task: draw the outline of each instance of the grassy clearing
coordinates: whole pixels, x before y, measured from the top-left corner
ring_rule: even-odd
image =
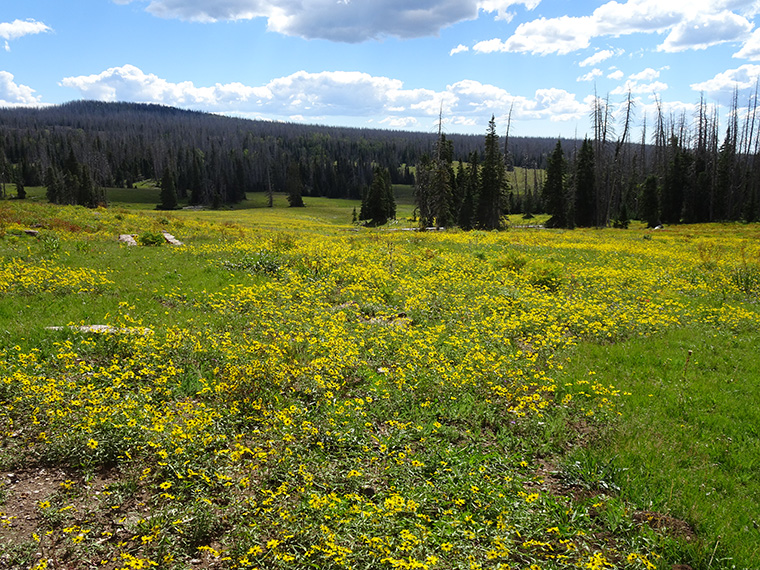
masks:
[[[759,376],[752,349],[758,337],[757,226],[691,226],[661,232],[608,230],[411,233],[361,229],[350,225],[351,203],[311,199],[307,208],[242,208],[238,210],[157,212],[117,208],[92,210],[10,201],[0,204],[0,526],[0,563],[15,570],[42,567],[161,568],[670,568],[687,563],[697,570],[757,567],[752,521],[757,521],[756,380]],[[183,247],[131,247],[117,244],[116,234],[167,230],[186,243]],[[92,324],[109,325],[105,332],[77,328]],[[33,225],[41,233],[34,238],[22,232]]]
[[[713,567],[753,567],[760,558],[760,483],[756,477],[760,466],[760,361],[757,357],[760,335],[756,330],[744,330],[739,333],[711,328],[691,327],[670,331],[654,339],[638,340],[612,345],[584,345],[575,352],[570,369],[577,374],[583,373],[586,363],[593,363],[597,374],[616,375],[619,388],[632,392],[631,397],[621,406],[622,416],[599,443],[570,454],[568,465],[608,466],[607,477],[621,489],[620,497],[659,513],[669,513],[693,524],[697,534],[689,549],[694,560],[713,560]],[[592,471],[590,480],[600,474]]]

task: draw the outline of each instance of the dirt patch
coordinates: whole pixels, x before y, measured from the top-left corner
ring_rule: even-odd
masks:
[[[3,541],[12,542],[28,540],[38,527],[40,523],[39,514],[39,504],[55,492],[60,489],[61,483],[69,479],[69,475],[61,469],[41,467],[40,468],[24,469],[0,473],[0,497],[5,498],[0,504],[0,535]]]
[[[649,511],[640,511],[633,514],[633,520],[640,524],[646,524],[652,528],[666,533],[675,538],[690,541],[696,537],[696,533],[689,523],[671,516]],[[682,568],[677,569],[674,565],[674,570],[685,570],[689,566],[680,565]]]

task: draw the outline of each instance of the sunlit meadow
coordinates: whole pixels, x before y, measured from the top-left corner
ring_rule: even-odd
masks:
[[[0,203],[0,471],[14,476],[0,481],[0,564],[12,568],[186,568],[653,569],[700,561],[686,543],[699,538],[675,534],[651,521],[665,515],[623,499],[612,479],[565,457],[601,437],[624,414],[634,413],[614,373],[575,365],[576,345],[608,346],[697,326],[736,337],[759,327],[760,253],[758,226],[691,226],[654,232],[642,229],[553,231],[514,227],[504,232],[411,232],[400,223],[378,231],[359,228],[323,209],[156,213],[113,208],[98,210]],[[181,246],[131,247],[116,242],[117,234],[168,231],[185,243]],[[44,492],[17,497],[12,489],[36,470],[49,474]]]

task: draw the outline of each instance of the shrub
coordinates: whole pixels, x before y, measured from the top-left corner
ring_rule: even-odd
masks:
[[[137,240],[141,245],[148,246],[159,246],[166,242],[161,232],[153,231],[148,230],[143,232],[138,235]]]

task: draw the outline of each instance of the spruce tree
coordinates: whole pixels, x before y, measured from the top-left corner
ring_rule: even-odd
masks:
[[[596,216],[596,206],[595,169],[593,145],[587,137],[583,143],[577,157],[574,182],[575,190],[575,225],[579,227],[590,227],[595,224]]]
[[[651,175],[646,178],[643,184],[641,192],[640,207],[641,210],[639,214],[641,219],[646,222],[648,228],[654,228],[660,224],[659,211],[659,192],[657,179],[655,175]]]
[[[375,226],[383,225],[387,223],[389,219],[395,218],[396,208],[395,201],[390,180],[390,174],[388,170],[380,167],[375,167],[373,171],[373,179],[363,199],[360,214],[360,220],[365,221],[370,225]]]
[[[546,223],[546,227],[559,228],[572,227],[574,221],[568,220],[569,205],[565,182],[567,165],[559,139],[547,162],[546,180],[543,191],[546,212],[551,216]]]
[[[476,212],[480,188],[480,176],[477,152],[472,152],[469,158],[469,164],[463,182],[463,192],[462,203],[459,210],[457,223],[463,230],[470,230],[474,228],[476,223]]]
[[[290,207],[304,207],[305,205],[302,198],[303,192],[303,183],[301,177],[300,167],[296,161],[292,160],[289,165],[286,177],[286,187],[287,197]]]
[[[477,210],[477,226],[483,229],[496,229],[500,228],[503,205],[503,194],[506,182],[506,174],[503,156],[499,146],[499,137],[496,131],[494,115],[489,122],[485,142],[485,149],[481,173],[481,183],[479,199]]]
[[[160,203],[157,209],[164,210],[175,210],[178,206],[178,201],[175,178],[172,170],[168,167],[166,167],[163,174],[161,182]]]
[[[17,199],[25,199],[27,194],[25,188],[24,184],[24,180],[22,172],[22,168],[19,166],[16,171],[15,176],[15,183],[16,187]]]

